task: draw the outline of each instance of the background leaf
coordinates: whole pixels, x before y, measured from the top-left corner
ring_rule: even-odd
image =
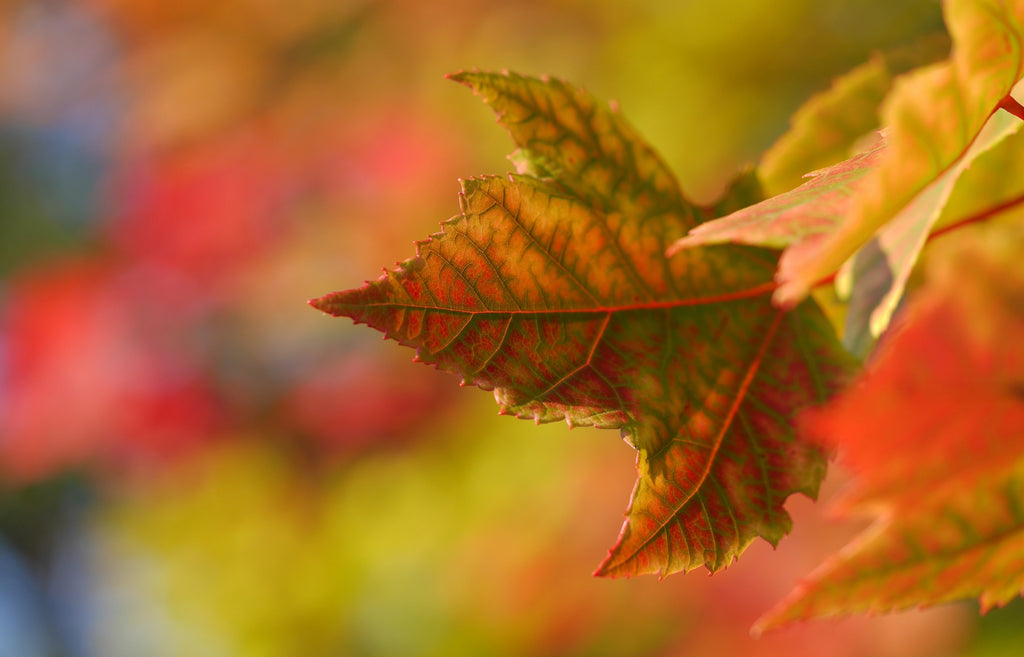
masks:
[[[782,260],[779,275],[782,285],[775,296],[781,303],[802,298],[815,283],[834,272],[883,225],[914,200],[933,181],[964,156],[993,112],[1024,74],[1024,1],[950,0],[942,5],[954,47],[949,62],[928,67],[901,79],[882,108],[882,125],[889,129],[890,150],[878,168],[864,184],[843,223],[813,250]]]
[[[1019,263],[1024,251],[1024,234],[1020,222],[1006,227],[994,227],[949,243],[932,256],[929,283],[919,292],[860,380],[823,410],[808,415],[806,430],[840,449],[840,456],[855,472],[854,488],[841,501],[844,511],[866,511],[877,519],[870,529],[819,568],[782,603],[759,620],[759,630],[800,619],[863,612],[884,612],[978,596],[983,608],[1004,604],[1024,590],[1024,563],[1020,558],[1024,535],[1024,448],[1018,438],[1024,429],[1024,315],[1021,294],[1024,284]]]
[[[781,137],[761,156],[757,171],[770,197],[799,186],[807,172],[823,169],[847,158],[859,150],[855,144],[879,128],[878,108],[889,91],[895,77],[913,68],[928,64],[946,56],[949,50],[949,38],[943,33],[917,39],[912,45],[874,54],[869,61],[836,78],[829,89],[810,98],[792,117],[790,130]]]
[[[877,233],[842,269],[839,276],[846,279],[836,283],[849,291],[851,311],[847,315],[844,341],[854,353],[865,354],[868,346],[887,328],[927,238],[943,215],[946,205],[962,174],[987,152],[1021,129],[1022,120],[1004,111],[997,111],[986,123],[964,155],[924,190]],[[987,191],[978,195],[992,198]],[[858,276],[857,269],[865,273]]]
[[[796,188],[695,227],[684,237],[676,241],[669,250],[670,255],[695,246],[730,243],[764,246],[798,252],[812,249],[835,228],[862,184],[863,179],[882,158],[886,148],[886,141],[880,138],[871,148],[843,161],[808,175],[809,180]]]
[[[837,277],[840,296],[849,300],[844,341],[854,354],[864,355],[874,340],[885,330],[902,295],[908,279],[928,236],[942,219],[944,209],[961,175],[980,157],[1020,129],[1021,120],[1005,111],[997,111],[985,124],[964,155],[940,175],[887,223],[840,271]],[[691,229],[689,234],[672,245],[669,255],[693,246],[723,243],[741,243],[786,249],[780,261],[780,278],[787,264],[809,256],[841,226],[869,178],[887,155],[889,138],[887,133],[873,147],[840,163],[809,175],[810,180],[796,188]],[[781,300],[784,296],[781,287],[774,297]]]

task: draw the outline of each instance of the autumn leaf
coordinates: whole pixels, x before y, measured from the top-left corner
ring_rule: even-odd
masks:
[[[1004,604],[1024,589],[1024,443],[1019,439],[1024,432],[1024,279],[1019,262],[1024,255],[1024,224],[1006,227],[997,226],[936,246],[928,283],[916,295],[901,323],[895,326],[858,382],[822,410],[809,414],[805,427],[816,437],[839,447],[840,457],[855,473],[854,487],[841,502],[841,511],[873,514],[876,522],[757,623],[762,630],[800,619],[864,612],[884,612],[979,596],[983,608]]]
[[[863,354],[887,326],[903,294],[906,283],[928,236],[943,219],[945,207],[962,175],[980,158],[1021,129],[1021,120],[1005,111],[997,111],[985,124],[965,154],[937,178],[896,215],[840,270],[837,284],[845,290],[841,295],[849,299],[845,336],[846,345],[855,353]],[[803,259],[818,249],[836,230],[853,207],[871,175],[887,156],[890,140],[887,132],[871,148],[844,161],[808,175],[809,180],[796,188],[696,227],[670,247],[668,255],[693,246],[724,243],[736,243],[785,248],[780,267],[784,268],[787,261]]]
[[[890,221],[877,232],[840,271],[838,283],[848,291],[844,295],[850,298],[851,311],[847,315],[844,343],[856,353],[865,353],[870,344],[886,329],[902,297],[908,280],[928,237],[945,215],[946,206],[962,175],[989,151],[1017,132],[1022,125],[1021,120],[1005,111],[998,111],[986,123],[963,157],[951,166]]]
[[[616,112],[562,81],[473,72],[452,76],[485,98],[520,149],[514,157],[521,174],[463,180],[460,215],[442,224],[442,231],[419,245],[418,255],[362,288],[330,294],[311,303],[321,310],[369,325],[417,351],[417,359],[462,376],[464,382],[493,391],[503,413],[542,422],[564,420],[571,425],[616,429],[637,449],[638,479],[618,542],[596,573],[603,575],[667,574],[704,565],[713,572],[726,566],[758,535],[775,544],[792,525],[782,503],[794,491],[814,496],[825,466],[821,450],[795,439],[790,424],[799,409],[824,399],[842,383],[848,362],[822,313],[810,301],[787,313],[769,303],[776,253],[739,245],[689,250],[668,261],[664,249],[696,223],[697,210],[685,201],[668,169]]]
[[[689,246],[730,241],[787,248],[780,262],[775,300],[782,305],[804,297],[810,287],[831,276],[885,224],[894,225],[886,240],[892,243],[868,251],[886,251],[892,282],[870,308],[872,334],[880,335],[900,297],[907,274],[958,178],[974,159],[1016,130],[1018,121],[997,110],[1024,72],[1024,57],[1019,46],[1024,34],[1024,3],[996,3],[971,0],[950,0],[944,7],[954,46],[950,61],[927,67],[898,79],[881,110],[886,146],[881,152],[873,148],[821,172],[797,189],[731,216],[701,226],[673,247],[674,251]],[[855,86],[876,86],[879,73],[867,68],[860,74],[869,78],[869,82],[854,80]]]
[[[803,298],[816,282],[831,274],[882,226],[909,204],[931,183],[964,156],[991,115],[1024,74],[1024,0],[947,0],[942,7],[954,47],[948,62],[923,68],[898,80],[881,110],[882,125],[890,130],[888,153],[862,186],[843,222],[812,251],[783,261],[778,275],[782,284],[775,296],[781,304]]]
[[[880,137],[871,148],[839,163],[809,174],[807,182],[792,190],[772,197],[691,229],[688,235],[676,241],[667,252],[671,256],[691,247],[726,243],[745,244],[787,249],[787,254],[815,248],[834,228],[839,219],[848,209],[864,178],[881,159],[886,149],[886,141]]]

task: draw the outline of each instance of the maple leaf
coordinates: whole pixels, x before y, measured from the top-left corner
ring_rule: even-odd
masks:
[[[939,246],[931,256],[929,281],[907,308],[906,315],[877,350],[877,358],[853,386],[823,409],[809,413],[805,427],[820,439],[839,446],[840,456],[855,472],[855,485],[839,507],[846,513],[867,512],[878,518],[872,527],[815,572],[784,601],[758,621],[757,629],[766,629],[799,619],[862,612],[883,612],[979,596],[983,608],[1004,604],[1024,589],[1024,444],[1019,440],[1024,430],[1024,276],[1019,264],[1024,254],[1024,223],[1008,227],[996,226]]]
[[[686,202],[669,170],[615,111],[562,81],[472,71],[452,76],[485,98],[520,149],[512,156],[521,173],[462,180],[461,214],[442,224],[442,231],[418,245],[418,255],[362,288],[331,294],[311,302],[318,309],[364,323],[417,350],[417,360],[460,374],[464,382],[493,390],[502,412],[542,422],[564,420],[570,424],[618,429],[637,450],[638,478],[618,542],[598,569],[600,575],[666,574],[705,565],[711,572],[725,567],[758,535],[775,544],[791,527],[782,503],[794,491],[814,496],[826,464],[821,450],[795,439],[790,423],[799,409],[824,399],[842,383],[849,364],[826,320],[811,301],[787,313],[769,303],[777,253],[749,247],[729,246],[689,250],[670,260],[663,257],[666,246],[697,223],[698,210]]]

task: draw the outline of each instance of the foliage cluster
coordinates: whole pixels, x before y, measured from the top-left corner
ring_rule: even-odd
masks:
[[[688,201],[661,159],[611,106],[560,80],[471,71],[451,76],[480,94],[513,138],[515,174],[462,180],[461,211],[418,248],[417,255],[362,288],[330,294],[311,303],[327,313],[351,317],[418,351],[415,359],[461,375],[463,382],[493,391],[503,415],[618,430],[637,451],[637,479],[619,538],[597,575],[668,574],[704,566],[713,572],[728,566],[758,536],[775,545],[792,527],[782,503],[795,491],[814,497],[833,448],[856,474],[841,508],[876,518],[868,531],[823,565],[755,625],[758,631],[799,619],[867,611],[881,612],[977,596],[984,608],[1007,603],[1024,587],[1024,317],[1021,126],[1024,110],[1013,95],[1024,74],[1024,1],[950,0],[943,7],[952,43],[948,56],[935,61],[931,45],[920,47],[916,69],[880,56],[844,76],[795,115],[791,130],[713,205]]]

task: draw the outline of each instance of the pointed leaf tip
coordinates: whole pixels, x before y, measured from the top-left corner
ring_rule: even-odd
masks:
[[[459,71],[445,74],[445,79],[464,85],[469,85],[468,78],[474,72],[470,70],[461,70]]]
[[[328,299],[330,295],[327,295],[307,300],[307,304],[316,309],[328,315],[333,315],[328,308]]]

